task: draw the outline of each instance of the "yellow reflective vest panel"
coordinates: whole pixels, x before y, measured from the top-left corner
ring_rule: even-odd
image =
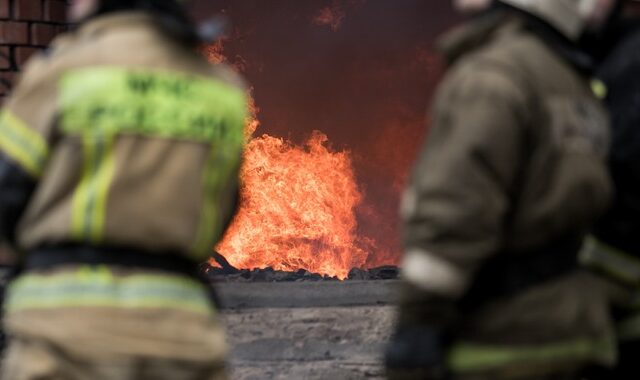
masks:
[[[71,270],[64,270],[46,274],[27,273],[10,285],[5,308],[9,314],[25,311],[42,311],[69,308],[101,308],[108,307],[134,310],[170,308],[192,313],[209,314],[211,309],[208,293],[203,284],[196,280],[181,276],[169,274],[132,272],[128,273],[117,272],[106,266],[90,266],[84,265]]]

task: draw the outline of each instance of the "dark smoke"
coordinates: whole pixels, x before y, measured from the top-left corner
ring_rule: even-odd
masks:
[[[314,129],[328,134],[334,148],[351,150],[362,189],[366,194],[366,201],[359,211],[361,233],[378,241],[377,255],[372,257],[371,265],[394,262],[399,251],[396,210],[400,190],[425,135],[427,107],[440,73],[435,47],[436,38],[456,21],[448,0],[200,0],[194,6],[194,14],[201,19],[219,12],[226,15],[232,23],[230,38],[225,44],[225,52],[230,61],[242,63],[246,77],[253,88],[261,122],[257,135],[265,133],[288,138],[295,142],[303,142]]]

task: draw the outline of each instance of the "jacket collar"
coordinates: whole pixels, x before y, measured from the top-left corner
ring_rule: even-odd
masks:
[[[481,47],[497,36],[504,34],[510,34],[520,30],[526,30],[534,34],[561,57],[582,73],[592,74],[594,67],[594,61],[592,57],[580,49],[577,45],[566,38],[549,25],[535,17],[522,12],[515,12],[508,9],[499,8],[486,13],[445,35],[439,42],[439,48],[443,53],[448,64],[453,64],[462,56]]]
[[[456,28],[443,36],[438,42],[438,48],[443,54],[448,64],[453,64],[460,58],[468,53],[481,47],[488,42],[491,38],[501,27],[506,17],[505,12],[495,11],[484,14],[461,26]]]
[[[102,34],[108,30],[131,26],[131,27],[150,26],[154,24],[155,22],[152,16],[144,12],[136,11],[129,12],[117,12],[99,16],[90,19],[79,25],[76,34],[82,38],[87,37],[93,37]]]

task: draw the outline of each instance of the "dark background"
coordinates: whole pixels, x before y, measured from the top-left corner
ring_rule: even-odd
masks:
[[[289,139],[296,143],[303,143],[314,129],[327,134],[334,150],[351,150],[361,190],[365,193],[365,202],[357,209],[361,234],[376,239],[379,250],[370,265],[395,262],[398,252],[397,207],[399,195],[412,163],[425,137],[428,105],[442,68],[435,50],[436,38],[457,21],[448,0],[196,0],[193,7],[194,15],[201,20],[217,13],[225,15],[231,24],[224,48],[229,61],[241,69],[253,89],[261,124],[255,135],[268,134]]]

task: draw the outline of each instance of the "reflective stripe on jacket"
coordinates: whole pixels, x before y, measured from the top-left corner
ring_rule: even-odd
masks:
[[[183,276],[153,272],[119,272],[106,266],[81,266],[73,269],[57,270],[51,273],[28,273],[20,277],[9,286],[5,308],[10,313],[32,310],[41,310],[65,308],[102,308],[147,309],[174,309],[203,314],[209,314],[213,310],[205,286],[196,280]]]

